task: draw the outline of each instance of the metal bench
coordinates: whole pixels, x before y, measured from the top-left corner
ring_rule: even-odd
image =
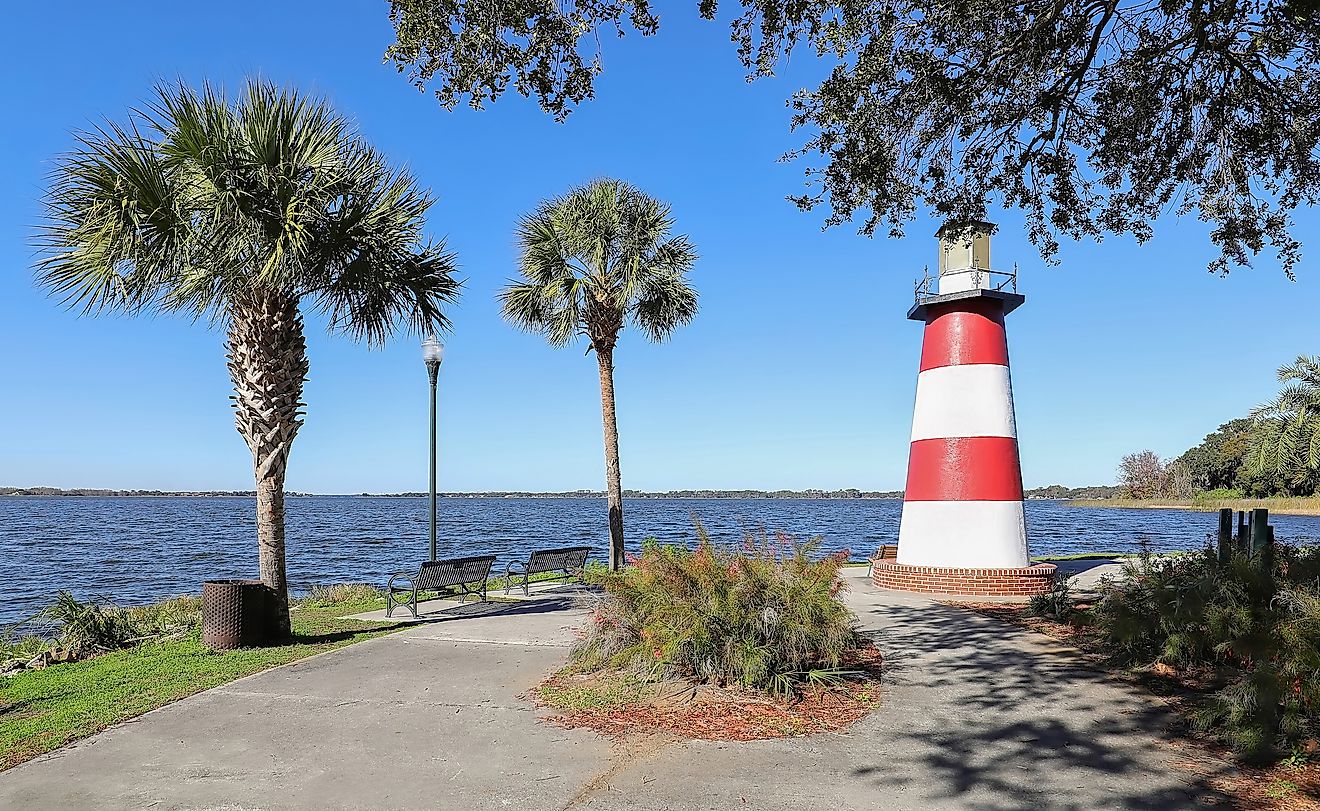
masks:
[[[529,594],[529,580],[532,575],[560,572],[563,577],[547,579],[568,579],[576,577],[581,580],[591,548],[586,545],[533,551],[525,561],[512,561],[505,565],[505,594],[508,594],[513,585],[514,578],[521,576],[524,595]]]
[[[458,589],[464,601],[469,594],[477,594],[482,602],[486,600],[487,579],[497,557],[493,555],[483,555],[444,560],[423,562],[416,573],[401,572],[391,576],[387,584],[387,617],[392,617],[393,608],[397,606],[408,606],[413,618],[417,618],[417,596],[419,592],[433,591],[453,587]],[[410,595],[406,601],[397,596],[405,594]]]
[[[898,545],[880,545],[874,556],[868,559],[868,564],[867,577],[871,577],[875,563],[888,561],[897,560]]]

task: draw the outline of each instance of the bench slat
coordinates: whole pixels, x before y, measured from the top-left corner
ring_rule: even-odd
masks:
[[[470,594],[478,596],[480,600],[485,601],[489,574],[496,560],[495,555],[484,555],[437,561],[426,561],[421,564],[416,574],[399,573],[391,577],[387,585],[387,602],[386,617],[392,617],[393,609],[397,606],[407,607],[414,618],[417,617],[417,598],[419,592],[436,590],[456,586],[461,592],[463,601]],[[401,579],[407,584],[396,585],[395,581]],[[407,595],[407,600],[401,599],[399,595]]]
[[[528,575],[564,570],[574,570],[584,568],[591,547],[568,547],[559,549],[537,550],[532,553],[527,562],[526,566]]]
[[[429,590],[469,583],[478,582],[486,579],[496,559],[495,556],[476,556],[471,557],[437,561],[430,561],[422,563],[416,578],[415,586],[419,590]]]
[[[577,546],[549,549],[535,550],[524,561],[512,561],[505,568],[505,594],[513,588],[516,577],[521,579],[520,586],[526,596],[529,589],[529,578],[534,575],[556,572],[562,572],[562,578],[583,578],[587,559],[593,548],[586,546]]]

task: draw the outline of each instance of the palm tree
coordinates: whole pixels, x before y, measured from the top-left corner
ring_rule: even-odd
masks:
[[[456,300],[459,288],[452,254],[422,237],[424,214],[434,200],[406,171],[393,168],[323,101],[252,80],[234,101],[211,87],[160,86],[146,108],[131,110],[126,124],[109,123],[77,135],[77,148],[57,161],[45,199],[47,217],[39,235],[38,283],[85,312],[176,312],[224,326],[237,427],[251,451],[255,469],[258,554],[261,579],[273,592],[276,631],[288,638],[289,624],[285,567],[284,480],[290,447],[303,421],[302,390],[308,371],[301,306],[325,317],[330,330],[379,346],[401,326],[420,333],[449,326],[441,307]]]
[[[521,281],[510,283],[500,295],[504,318],[519,328],[543,335],[553,347],[566,346],[581,334],[596,353],[599,368],[610,531],[610,568],[617,569],[623,565],[623,521],[621,479],[613,375],[613,353],[621,331],[628,320],[654,342],[665,341],[677,327],[691,322],[697,311],[697,294],[685,278],[698,256],[686,235],[669,236],[673,223],[669,207],[621,180],[601,179],[542,203],[535,211],[521,219],[518,229]]]
[[[1299,356],[1293,363],[1280,367],[1277,373],[1279,381],[1285,385],[1274,400],[1257,407],[1250,414],[1255,424],[1249,440],[1248,462],[1253,472],[1277,474],[1284,484],[1294,492],[1309,493],[1315,491],[1315,475],[1320,465],[1320,357]]]

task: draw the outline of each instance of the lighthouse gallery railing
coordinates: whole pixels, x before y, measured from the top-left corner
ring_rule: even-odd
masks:
[[[999,271],[991,269],[973,267],[949,271],[942,274],[930,275],[928,266],[923,269],[923,277],[915,283],[915,300],[920,304],[939,295],[939,281],[941,277],[950,278],[969,277],[970,285],[956,285],[960,289],[983,289],[1017,293],[1017,267],[1015,263],[1012,271]]]

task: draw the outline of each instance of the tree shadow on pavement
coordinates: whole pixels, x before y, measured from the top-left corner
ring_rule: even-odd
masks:
[[[416,623],[402,622],[392,622],[388,624],[375,624],[361,628],[310,634],[294,633],[288,639],[281,642],[273,642],[267,647],[276,647],[288,645],[315,645],[336,643],[364,636],[372,636],[384,633],[390,633],[410,627]]]
[[[1172,740],[1166,733],[1176,718],[1159,700],[1091,668],[1068,645],[959,608],[936,604],[908,605],[885,604],[862,609],[863,627],[881,629],[876,637],[886,656],[885,693],[876,723],[890,727],[876,732],[875,761],[855,768],[851,774],[910,796],[923,792],[932,805],[950,805],[981,811],[1092,811],[1096,809],[1180,809],[1208,805],[1231,806],[1229,798],[1207,785],[1211,778],[1232,768],[1189,745]]]
[[[454,619],[480,617],[516,616],[567,611],[581,607],[584,596],[593,592],[586,587],[569,587],[547,592],[537,592],[532,599],[479,601],[471,602],[443,609],[428,615],[437,619]]]

